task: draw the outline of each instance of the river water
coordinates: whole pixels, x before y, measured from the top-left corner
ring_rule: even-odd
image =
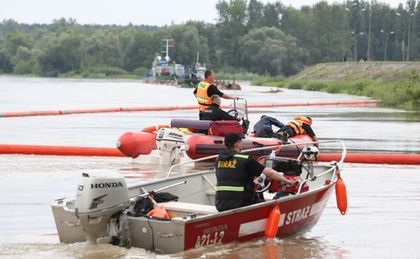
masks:
[[[165,177],[164,171],[134,163],[130,158],[75,157],[19,155],[0,155],[0,257],[9,258],[257,258],[420,258],[417,247],[420,230],[420,166],[348,164],[344,167],[343,176],[347,189],[349,209],[344,217],[336,209],[335,198],[331,198],[320,220],[314,228],[303,235],[272,241],[257,240],[245,243],[203,248],[172,255],[161,255],[138,248],[127,249],[108,245],[89,245],[82,243],[68,245],[59,243],[52,214],[49,206],[55,199],[65,197],[74,198],[79,177],[82,172],[125,176],[129,185],[136,182]],[[82,80],[0,77],[0,112],[40,110],[58,110],[88,108],[122,107],[195,104],[191,89],[177,88],[173,86],[144,84],[134,80]],[[394,109],[361,106],[315,107],[288,107],[250,110],[251,126],[264,114],[273,116],[284,122],[291,120],[295,114],[310,115],[314,121],[313,128],[321,140],[334,139],[344,140],[349,151],[420,153],[420,114]],[[172,118],[197,118],[197,111],[133,112],[4,118],[0,118],[0,144],[29,144],[114,147],[119,136],[126,131],[135,131],[149,125],[168,124]],[[279,93],[270,92],[270,88],[251,86],[244,81],[242,91],[225,91],[231,94],[246,98],[249,103],[280,102],[299,102],[366,99],[362,97],[284,89]]]

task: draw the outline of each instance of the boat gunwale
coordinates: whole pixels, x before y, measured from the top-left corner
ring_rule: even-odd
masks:
[[[329,184],[320,186],[314,189],[298,194],[285,196],[278,199],[267,200],[263,202],[221,212],[214,213],[203,215],[196,217],[187,217],[189,218],[178,217],[172,218],[168,223],[172,221],[187,224],[193,223],[218,217],[225,216],[232,214],[241,213],[261,207],[263,207],[277,203],[280,204],[284,202],[287,202],[298,199],[305,198],[308,196],[313,195],[328,189],[332,187],[336,184],[337,179],[335,176],[337,170],[335,165],[328,165],[324,162],[320,162],[317,166],[329,168],[316,176],[321,175],[327,173],[331,175],[331,181]],[[185,174],[169,178],[170,180],[182,179],[189,176],[197,176],[205,174],[213,173],[211,169],[210,171],[197,172],[193,174]],[[168,181],[168,178],[163,178],[153,182],[154,183],[158,183]],[[160,219],[152,218],[152,220],[163,221]],[[130,216],[130,218],[143,218],[141,217],[136,217]],[[149,182],[146,184],[152,184],[152,182]],[[144,186],[138,186],[139,189]],[[148,219],[150,218],[144,217]]]

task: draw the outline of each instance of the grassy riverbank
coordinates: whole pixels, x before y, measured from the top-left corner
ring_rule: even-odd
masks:
[[[339,63],[319,64],[308,68],[296,75],[289,78],[277,77],[279,78],[271,78],[267,77],[254,80],[252,84],[259,85],[281,87],[293,89],[301,89],[313,91],[323,91],[331,93],[340,93],[371,97],[380,101],[383,106],[399,108],[416,111],[420,111],[420,62],[400,62],[396,63],[374,62],[366,62],[362,63]]]

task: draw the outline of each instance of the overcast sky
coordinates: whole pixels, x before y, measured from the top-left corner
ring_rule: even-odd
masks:
[[[74,18],[80,24],[113,24],[126,25],[130,23],[137,25],[156,25],[160,26],[173,23],[178,24],[191,20],[195,20],[215,23],[217,16],[217,12],[215,6],[218,0],[119,0],[0,0],[0,21],[7,19],[12,19],[22,23],[51,23],[54,19],[65,18]],[[320,0],[283,0],[282,3],[287,6],[291,5],[298,8],[304,5],[312,5]],[[378,2],[387,3],[392,7],[397,7],[399,3],[405,3],[405,0],[380,0]],[[260,0],[260,2],[277,2],[274,0]],[[342,4],[343,0],[339,1],[328,0],[329,3],[338,2]]]

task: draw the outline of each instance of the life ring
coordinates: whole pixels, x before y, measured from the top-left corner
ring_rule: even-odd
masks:
[[[157,131],[162,128],[169,128],[169,125],[164,124],[162,125],[158,125],[148,126],[142,129],[141,131],[143,132],[147,132],[152,133]]]

